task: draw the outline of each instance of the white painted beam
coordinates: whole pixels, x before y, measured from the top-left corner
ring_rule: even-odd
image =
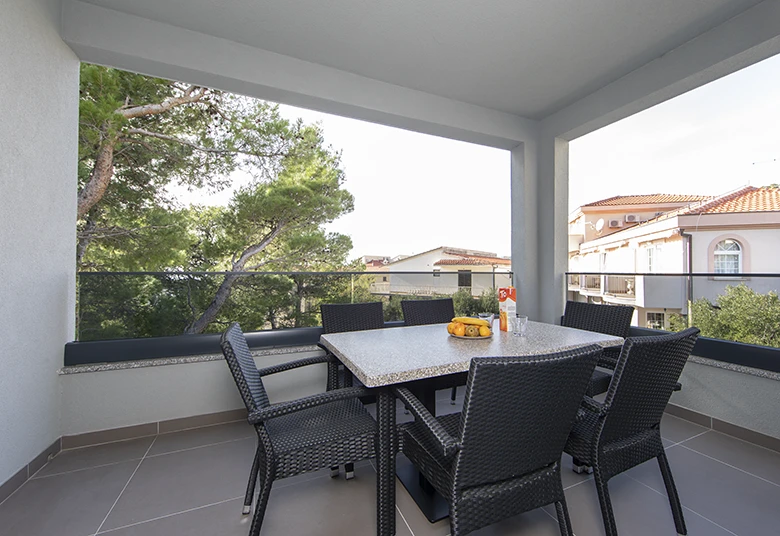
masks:
[[[761,3],[677,48],[567,107],[542,120],[541,127],[549,135],[569,140],[579,137],[765,59],[780,53],[780,0],[766,0]]]
[[[63,5],[62,34],[65,41],[79,56],[81,60],[166,78],[174,79],[283,103],[444,137],[506,149],[510,149],[536,135],[537,122],[495,110],[480,107],[368,78],[189,30],[73,0],[64,0]]]

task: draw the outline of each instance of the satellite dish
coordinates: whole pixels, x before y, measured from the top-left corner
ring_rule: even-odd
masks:
[[[596,222],[595,227],[596,231],[600,233],[603,229],[604,228],[605,222],[603,218],[601,218]]]

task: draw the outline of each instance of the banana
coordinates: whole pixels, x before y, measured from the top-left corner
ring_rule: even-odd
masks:
[[[452,322],[460,323],[468,325],[485,326],[491,326],[486,320],[476,318],[468,317],[456,317],[452,319]]]

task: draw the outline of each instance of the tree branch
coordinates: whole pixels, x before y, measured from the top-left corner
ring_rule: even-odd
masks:
[[[213,154],[243,154],[263,158],[270,158],[284,156],[284,152],[279,151],[271,153],[261,153],[237,149],[226,149],[207,147],[194,143],[182,138],[137,128],[126,129],[125,133],[129,135],[139,135],[151,137],[167,141],[171,141],[183,145],[190,147],[198,151]],[[142,143],[142,140],[127,138],[127,141]]]
[[[149,104],[137,106],[132,106],[127,109],[124,105],[115,111],[128,119],[139,117],[164,113],[169,110],[180,105],[192,103],[200,101],[206,94],[208,90],[204,87],[190,86],[181,97],[173,97],[165,100],[161,103]]]

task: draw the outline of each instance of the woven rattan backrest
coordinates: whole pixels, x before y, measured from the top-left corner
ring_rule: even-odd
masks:
[[[458,489],[495,482],[529,473],[559,460],[601,349],[597,345],[592,345],[585,348],[541,356],[474,358],[471,363],[461,418],[460,431],[462,447],[458,455],[455,485]]]
[[[426,300],[404,300],[401,302],[405,324],[408,325],[424,325],[450,322],[455,315],[452,297],[444,299]]]
[[[563,326],[602,333],[625,338],[628,337],[634,308],[629,306],[615,305],[604,305],[567,301],[564,316],[562,322]]]
[[[220,342],[223,353],[247,409],[251,412],[259,408],[267,407],[270,403],[262,381],[243,333],[238,323],[232,323],[222,335]]]
[[[336,333],[384,328],[384,322],[382,302],[371,302],[369,303],[343,304],[324,304],[320,306],[321,311],[322,323],[324,333]]]
[[[627,438],[653,427],[659,424],[672,392],[697,339],[699,332],[698,328],[689,328],[682,332],[665,335],[628,338],[624,344],[605,400],[608,410],[601,437],[601,443]]]

